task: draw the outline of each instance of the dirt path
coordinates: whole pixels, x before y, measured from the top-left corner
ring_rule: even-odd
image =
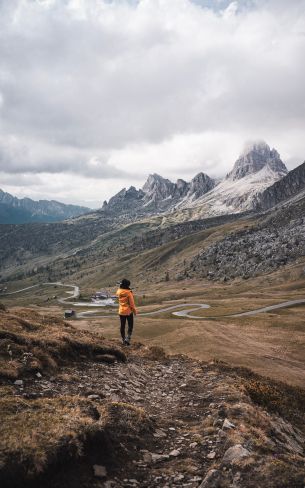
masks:
[[[135,457],[130,465],[105,466],[113,483],[105,486],[112,487],[148,487],[173,486],[198,487],[214,458],[210,453],[216,453],[221,443],[217,435],[206,436],[203,445],[198,444],[198,433],[203,416],[209,415],[211,407],[217,407],[219,399],[214,387],[216,373],[211,373],[196,379],[196,365],[195,361],[174,359],[170,361],[158,362],[133,357],[126,364],[118,363],[111,366],[89,362],[83,363],[81,369],[71,368],[65,369],[65,378],[72,378],[68,381],[42,380],[25,386],[23,394],[32,398],[36,395],[57,396],[68,394],[85,395],[95,395],[94,401],[128,402],[144,409],[154,424],[155,430],[153,434],[147,437],[145,445],[138,451],[136,445],[129,446]],[[71,480],[78,479],[81,486],[95,486],[92,477],[92,466],[81,465],[78,470],[74,465],[71,472],[66,466],[64,472],[60,473],[45,486],[55,488],[70,485]],[[77,381],[73,378],[77,375]]]
[[[145,412],[152,427],[144,436],[138,435],[136,439],[124,437],[124,427],[122,433],[121,445],[123,450],[116,452],[116,458],[109,458],[97,448],[93,448],[88,456],[77,464],[65,465],[50,476],[43,486],[47,488],[90,488],[156,488],[162,487],[167,488],[182,487],[187,488],[210,487],[214,484],[200,485],[212,467],[216,468],[222,461],[224,454],[232,443],[242,443],[245,449],[249,449],[249,456],[254,447],[252,441],[248,439],[246,421],[242,413],[244,409],[248,412],[245,401],[249,402],[233,377],[208,365],[201,365],[196,361],[180,357],[155,360],[138,356],[137,344],[134,348],[135,354],[130,355],[127,363],[116,363],[108,365],[84,361],[81,366],[67,367],[62,377],[25,382],[23,396],[29,398],[68,395],[85,396],[92,400],[94,416],[94,406],[108,402],[131,404]],[[222,473],[217,469],[217,476],[222,476],[225,484],[220,486],[248,487],[249,470],[247,466],[244,474],[240,466],[239,469],[225,469]],[[94,465],[99,465],[106,474],[99,479],[94,474]],[[294,446],[294,452],[302,447]],[[289,452],[290,446],[284,448]],[[126,427],[128,433],[128,417]]]

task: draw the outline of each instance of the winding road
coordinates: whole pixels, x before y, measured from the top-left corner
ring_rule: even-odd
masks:
[[[235,314],[226,315],[211,317],[205,317],[193,315],[190,313],[203,309],[209,309],[211,305],[199,303],[183,303],[152,311],[139,313],[138,316],[152,316],[167,312],[171,312],[175,316],[183,318],[202,320],[208,320],[220,318],[233,317],[251,316],[270,311],[283,308],[288,308],[296,305],[305,304],[305,299],[299,299],[282,302],[278,304],[272,305],[249,311]],[[2,294],[2,296],[7,296],[12,295],[35,288],[42,286],[57,286],[70,288],[73,290],[65,292],[70,296],[56,299],[58,302],[64,305],[70,305],[74,307],[81,307],[100,308],[109,305],[114,307],[115,303],[112,299],[104,300],[102,304],[96,303],[80,302],[68,301],[79,297],[80,293],[80,288],[76,285],[57,282],[47,283],[37,284],[12,292]],[[107,314],[100,314],[95,310],[78,312],[76,318],[104,318],[117,317],[117,312],[110,312]],[[195,307],[176,311],[172,311],[182,307]]]

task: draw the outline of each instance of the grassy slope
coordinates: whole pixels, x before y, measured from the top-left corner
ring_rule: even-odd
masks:
[[[303,386],[304,382],[305,360],[305,337],[304,306],[278,310],[251,317],[231,318],[220,318],[224,315],[250,310],[285,301],[305,297],[305,281],[303,273],[304,262],[265,276],[246,281],[238,281],[228,284],[217,284],[206,281],[163,282],[157,285],[151,284],[137,286],[135,292],[140,311],[148,311],[179,303],[190,302],[211,304],[211,308],[197,312],[195,314],[210,317],[220,316],[218,319],[199,321],[174,317],[168,313],[152,317],[136,317],[135,337],[146,343],[164,347],[166,351],[173,353],[184,353],[198,359],[209,360],[214,358],[227,361],[237,366],[247,366],[261,374],[292,384]],[[118,333],[117,318],[82,320],[77,323],[77,327],[101,331],[107,338],[115,338]]]

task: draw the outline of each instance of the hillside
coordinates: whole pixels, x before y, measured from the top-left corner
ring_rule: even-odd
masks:
[[[286,170],[277,152],[261,142],[245,150],[226,179],[202,195],[196,185],[191,189],[200,193],[189,208],[177,205],[171,211],[161,212],[160,201],[173,202],[172,192],[177,193],[178,186],[156,175],[149,179],[144,191],[133,188],[121,192],[109,202],[106,209],[60,223],[12,225],[1,225],[0,247],[1,283],[22,281],[26,284],[39,281],[71,280],[85,287],[108,286],[121,278],[122,265],[125,273],[138,282],[153,281],[160,282],[167,276],[174,280],[198,278],[206,278],[225,281],[240,278],[244,279],[271,272],[304,258],[305,253],[303,244],[304,226],[303,220],[304,200],[303,164],[285,176]],[[258,201],[278,202],[277,207],[262,211],[265,204],[261,203],[260,212]],[[156,206],[150,207],[152,212],[145,215],[144,208],[148,208],[153,201]],[[253,208],[242,213],[241,208]],[[265,186],[272,183],[267,190],[262,191]],[[206,184],[208,180],[202,178],[201,183]],[[284,197],[284,207],[279,204]],[[138,205],[134,205],[134,199],[138,200]],[[277,195],[273,201],[271,195]]]
[[[14,225],[2,224],[0,228],[0,260],[2,273],[10,272],[22,274],[36,274],[37,270],[40,266],[46,266],[60,257],[64,259],[69,257],[84,247],[89,243],[92,244],[98,235],[102,235],[110,229],[113,225],[112,220],[104,218],[102,220],[98,214],[91,214],[70,221],[54,223],[50,223]]]
[[[271,272],[281,267],[305,258],[305,244],[304,240],[305,226],[304,212],[305,208],[305,197],[284,207],[280,207],[259,218],[257,223],[235,233],[231,233],[210,246],[201,250],[185,271],[186,275],[192,277],[197,276],[226,280],[241,277],[247,279],[262,274]]]
[[[245,369],[237,369],[223,363],[206,363],[179,356],[166,356],[160,348],[149,348],[137,343],[123,351],[116,341],[107,341],[97,335],[78,331],[71,325],[49,315],[42,315],[29,309],[0,311],[0,369],[1,393],[0,480],[3,487],[33,486],[78,488],[103,487],[186,487],[197,488],[228,487],[253,488],[259,486],[304,488],[304,414],[305,394],[303,390],[265,379]]]
[[[179,223],[164,221],[161,217],[137,222],[122,226],[115,227],[115,223],[98,217],[88,219],[82,218],[71,224],[47,224],[51,227],[31,226],[25,239],[25,228],[8,226],[0,239],[2,264],[2,283],[20,280],[49,281],[68,280],[79,284],[83,287],[108,286],[121,278],[122,271],[138,283],[152,281],[161,282],[169,270],[169,279],[176,280],[195,278],[206,278],[225,281],[237,278],[247,278],[272,272],[305,257],[304,240],[304,223],[303,216],[305,201],[300,199],[286,207],[270,211],[266,214],[248,214],[228,215]]]

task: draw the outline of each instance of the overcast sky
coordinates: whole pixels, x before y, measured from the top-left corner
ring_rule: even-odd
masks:
[[[189,180],[201,170],[213,177],[223,176],[230,170],[247,140],[263,139],[279,151],[289,170],[305,161],[305,0],[138,0],[0,0],[0,188],[20,197],[44,198],[96,207],[123,187],[142,186],[149,173],[156,172],[175,181],[179,177]]]

